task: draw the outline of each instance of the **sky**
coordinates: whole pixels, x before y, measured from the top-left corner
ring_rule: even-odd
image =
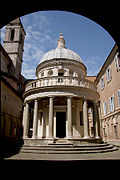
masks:
[[[78,54],[82,58],[83,62],[87,68],[87,76],[96,76],[100,69],[100,68],[104,63],[110,52],[115,44],[115,42],[105,29],[104,29],[99,25],[91,20],[85,17],[70,12],[60,11],[41,11],[30,14],[21,17],[21,21],[25,30],[26,34],[24,45],[23,61],[22,68],[22,74],[25,78],[30,79],[36,79],[35,71],[43,55],[49,51],[57,47],[57,41],[61,32],[62,32],[66,43],[65,46]],[[5,31],[5,27],[3,27],[1,31],[1,39],[3,42]]]

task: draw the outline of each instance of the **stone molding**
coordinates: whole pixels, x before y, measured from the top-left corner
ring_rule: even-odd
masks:
[[[78,97],[83,98],[83,97],[88,100],[94,101],[95,100],[97,101],[99,97],[99,93],[89,89],[85,88],[68,87],[67,87],[61,87],[56,88],[51,88],[51,91],[50,88],[40,89],[40,88],[29,92],[29,93],[24,94],[24,104],[27,101],[32,101],[36,99],[39,99],[44,97],[48,97],[52,96],[54,98],[56,96],[62,96],[69,97],[67,96]]]
[[[36,75],[37,75],[39,71],[43,70],[44,68],[57,66],[61,65],[65,66],[63,65],[67,65],[68,67],[68,65],[77,67],[78,69],[78,67],[84,71],[86,71],[86,67],[83,63],[70,59],[72,60],[68,59],[64,59],[60,58],[62,59],[54,59],[42,62],[37,66],[36,71]]]

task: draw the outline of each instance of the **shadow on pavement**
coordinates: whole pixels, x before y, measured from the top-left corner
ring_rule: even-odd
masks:
[[[22,145],[23,145],[23,140],[21,139],[5,138],[1,138],[0,136],[0,160],[3,160],[4,158],[8,158],[18,153],[19,153],[20,150]]]

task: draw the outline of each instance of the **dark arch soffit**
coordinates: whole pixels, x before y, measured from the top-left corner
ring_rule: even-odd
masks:
[[[99,1],[92,3],[90,2],[92,1],[87,1],[81,4],[81,1],[77,1],[77,3],[72,1],[71,3],[69,0],[69,5],[65,7],[64,5],[66,5],[65,2],[63,4],[62,1],[57,1],[55,4],[55,1],[43,1],[42,4],[38,1],[32,2],[34,1],[28,1],[30,2],[25,4],[22,2],[15,5],[12,3],[8,1],[7,9],[4,9],[4,11],[0,12],[2,18],[1,18],[0,22],[0,26],[2,27],[4,26],[12,20],[13,20],[18,17],[20,17],[27,14],[39,11],[50,10],[58,10],[72,12],[78,14],[79,14],[88,18],[99,24],[101,26],[110,34],[117,44],[120,50],[120,30],[119,21],[120,17],[119,8],[119,4],[114,3],[113,1],[105,4],[104,2]],[[2,7],[6,7],[6,3],[5,5],[3,4],[7,2],[2,2]],[[7,14],[5,17],[4,15],[7,13]]]

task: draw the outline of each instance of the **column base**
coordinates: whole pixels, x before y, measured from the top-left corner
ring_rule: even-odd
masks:
[[[89,139],[91,137],[87,136],[84,136],[83,139]]]
[[[38,139],[37,136],[32,136],[31,140],[32,139]]]
[[[100,139],[100,137],[98,136],[95,137],[96,139]]]
[[[28,136],[23,136],[23,139],[28,139]]]

